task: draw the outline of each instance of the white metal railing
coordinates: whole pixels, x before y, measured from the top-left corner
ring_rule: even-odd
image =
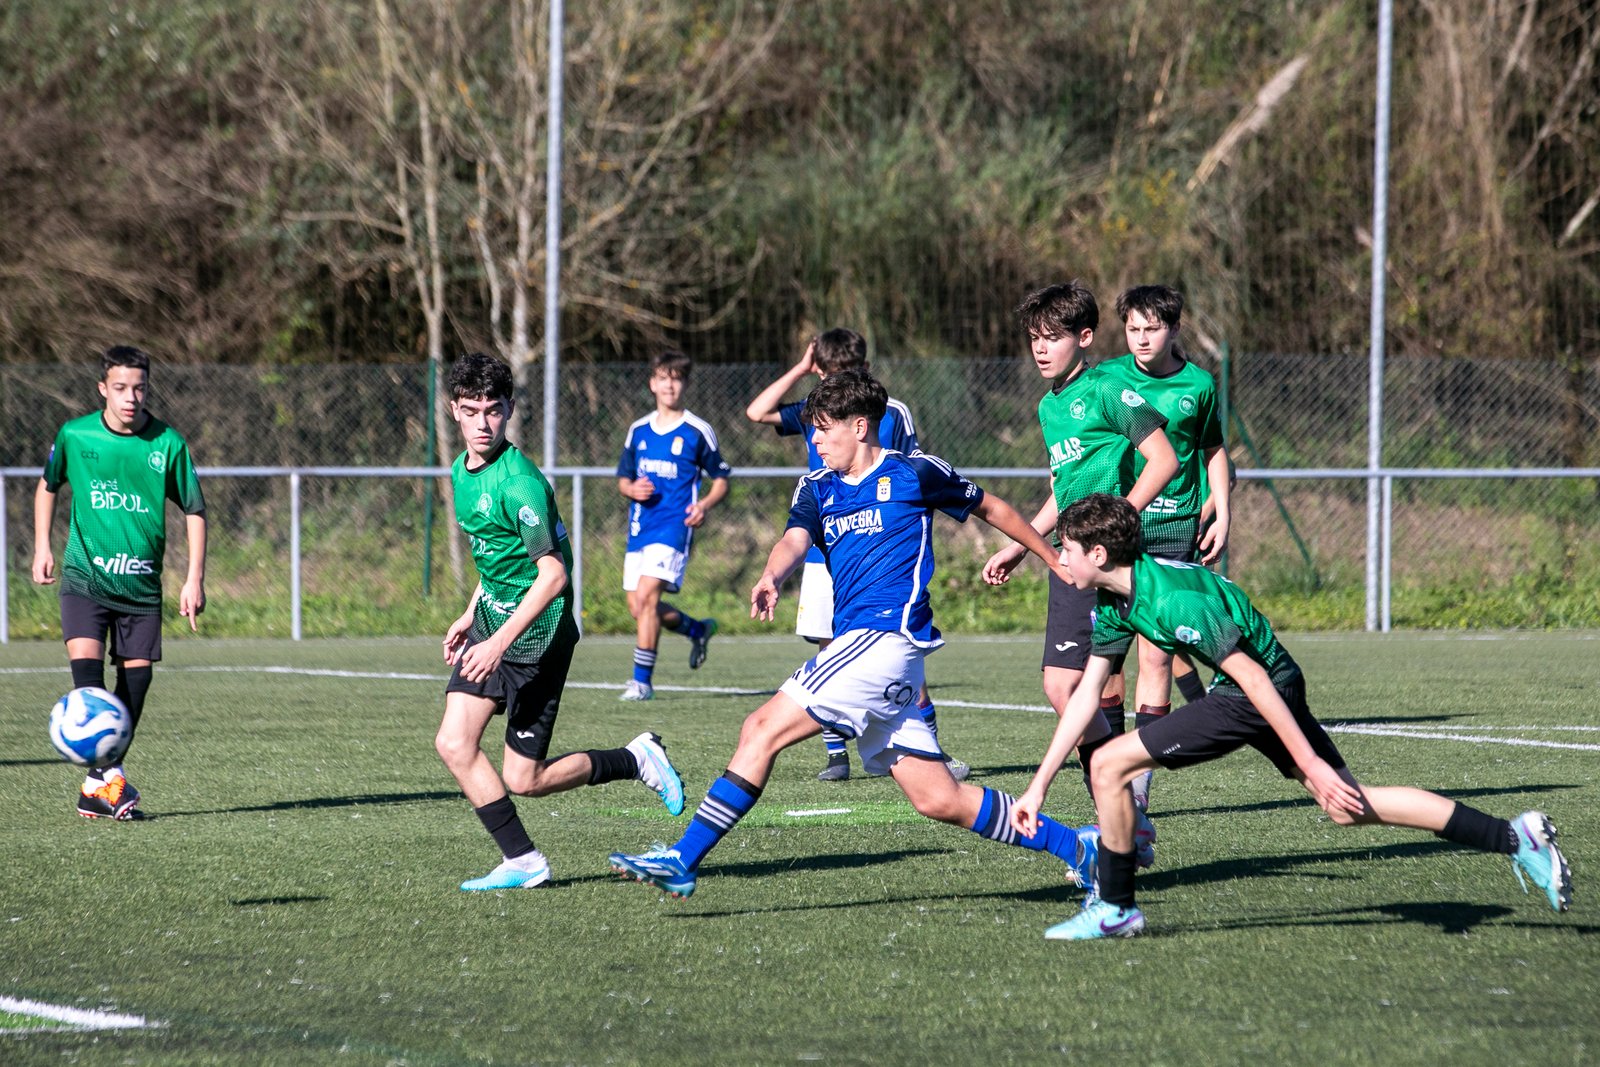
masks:
[[[1380,605],[1377,630],[1391,631],[1393,488],[1394,480],[1600,479],[1600,468],[1457,468],[1381,468],[1375,471],[1361,468],[1239,469],[1238,478],[1245,481],[1365,480],[1381,501],[1377,567],[1368,567],[1369,583],[1375,573],[1379,588],[1367,591]],[[450,467],[350,467],[328,466],[286,467],[200,467],[200,477],[286,478],[290,496],[290,560],[291,638],[302,639],[302,611],[300,503],[302,481],[307,478],[448,478]],[[608,483],[616,477],[613,467],[555,467],[545,472],[553,479],[572,479],[569,536],[574,558],[573,586],[576,612],[581,620],[584,575],[583,534],[586,479],[601,478]],[[9,553],[6,479],[38,479],[39,468],[0,467],[0,563],[0,644],[9,641]],[[1048,478],[1048,472],[1040,468],[964,468],[961,473],[977,481],[1001,478]],[[797,467],[755,467],[737,469],[738,478],[797,478],[806,472]]]

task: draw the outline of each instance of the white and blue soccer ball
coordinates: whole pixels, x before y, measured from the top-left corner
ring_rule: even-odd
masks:
[[[63,758],[80,766],[101,767],[117,763],[128,749],[132,734],[132,718],[127,708],[117,696],[103,688],[83,687],[73,690],[60,698],[50,713],[49,728],[51,742]]]

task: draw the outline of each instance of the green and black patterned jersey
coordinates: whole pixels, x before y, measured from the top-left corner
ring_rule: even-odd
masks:
[[[1128,388],[1132,388],[1167,419],[1165,432],[1174,449],[1180,467],[1169,485],[1140,513],[1145,549],[1153,554],[1176,558],[1188,558],[1197,542],[1201,509],[1205,499],[1205,452],[1223,444],[1214,382],[1208,373],[1186,360],[1167,377],[1155,377],[1140,368],[1133,354],[1128,354],[1098,365],[1096,369]],[[1135,477],[1144,470],[1144,456],[1134,453]]]
[[[64,483],[72,488],[71,514],[61,575],[61,590],[128,614],[160,614],[165,541],[165,502],[172,499],[187,516],[204,513],[204,501],[188,448],[182,437],[164,422],[147,414],[143,428],[133,433],[114,433],[98,411],[67,422],[59,429],[43,472],[44,485],[54,493]]]
[[[1175,562],[1142,554],[1132,567],[1132,591],[1126,600],[1103,589],[1099,594],[1091,648],[1092,654],[1110,657],[1126,653],[1135,634],[1142,635],[1167,653],[1186,652],[1213,668],[1237,648],[1262,666],[1279,688],[1300,677],[1300,668],[1275,638],[1270,624],[1235,584],[1197,564]],[[1240,692],[1238,685],[1218,669],[1212,687]]]
[[[1049,458],[1057,510],[1092,493],[1103,492],[1124,497],[1134,484],[1136,447],[1154,430],[1164,427],[1165,419],[1138,392],[1095,369],[1087,368],[1040,399],[1038,415]]]
[[[517,609],[540,572],[535,559],[558,552],[570,576],[573,563],[567,531],[561,519],[552,487],[542,471],[516,448],[508,443],[483,467],[469,471],[464,452],[452,466],[456,521],[469,538],[482,589],[475,605],[470,640],[479,642],[495,633]],[[535,663],[560,633],[577,634],[572,614],[571,581],[506,650],[506,661]]]

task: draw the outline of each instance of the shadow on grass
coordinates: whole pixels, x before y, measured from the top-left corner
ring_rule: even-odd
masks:
[[[462,799],[459,791],[429,791],[407,793],[365,794],[342,797],[327,797],[280,801],[264,804],[206,810],[170,812],[147,816],[148,820],[258,812],[271,812],[345,807],[365,805],[388,805],[419,802]]]
[[[325,896],[316,896],[302,895],[300,896],[285,896],[254,898],[228,901],[230,905],[236,907],[252,907],[270,905],[282,905],[326,902],[329,898]]]
[[[1502,905],[1488,905],[1456,901],[1435,901],[1431,902],[1402,902],[1342,909],[1326,912],[1251,918],[1190,929],[1197,932],[1205,930],[1229,931],[1249,929],[1327,926],[1387,925],[1397,922],[1413,925],[1435,927],[1442,933],[1455,935],[1469,933],[1482,924],[1517,914],[1519,909]],[[1523,929],[1552,929],[1569,930],[1582,936],[1592,936],[1600,932],[1600,926],[1557,922],[1519,920],[1505,925]]]
[[[41,759],[12,759],[0,760],[0,767],[45,766],[55,766],[63,764],[65,761],[58,759],[39,758]]]

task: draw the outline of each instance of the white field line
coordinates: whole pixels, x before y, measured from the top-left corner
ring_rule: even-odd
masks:
[[[799,809],[787,810],[783,813],[789,817],[801,818],[848,814],[852,813],[853,809],[847,808],[826,808],[822,809]]]
[[[156,1028],[163,1026],[161,1022],[150,1022],[142,1016],[68,1007],[0,995],[0,1010],[65,1023],[80,1029],[123,1029]],[[11,1030],[0,1033],[16,1033],[28,1031]]]
[[[1389,724],[1381,727],[1325,722],[1324,727],[1330,733],[1345,733],[1571,750],[1600,751],[1600,744],[1569,743],[1489,736],[1481,731],[1533,731],[1600,732],[1600,726],[1534,724],[1494,726],[1473,726]],[[440,673],[385,672],[269,666],[217,666],[173,667],[164,669],[192,673],[254,673],[375,680],[446,681],[449,676]],[[657,685],[656,689],[667,692],[760,696],[772,695],[775,689],[703,686]],[[1052,710],[1042,705],[981,702],[942,699],[937,702],[940,707],[1048,713]],[[595,690],[621,690],[617,683],[568,681],[568,688]],[[60,668],[48,667],[0,668],[0,674],[60,673]]]

